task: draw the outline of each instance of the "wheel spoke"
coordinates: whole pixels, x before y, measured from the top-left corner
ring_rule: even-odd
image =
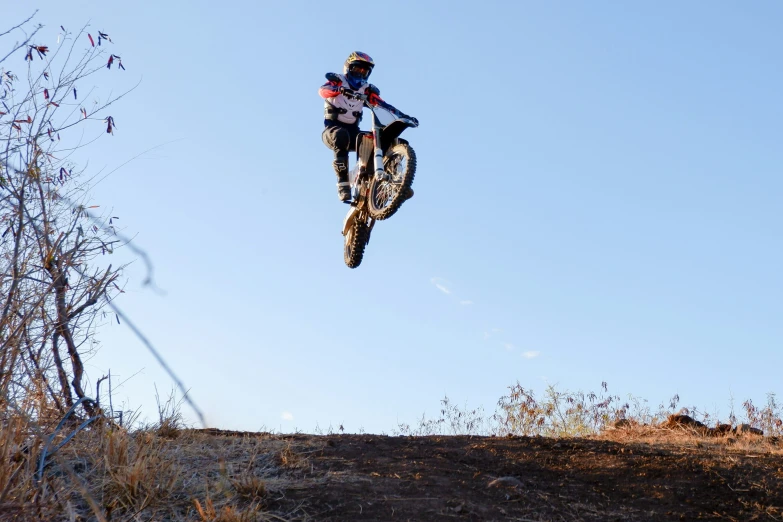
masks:
[[[382,183],[378,183],[376,186],[375,194],[373,194],[373,200],[376,207],[381,208],[385,207],[389,202],[389,185],[387,181]]]
[[[373,196],[373,200],[377,208],[384,208],[390,205],[396,196],[401,191],[401,186],[404,180],[404,176],[407,166],[407,159],[405,155],[397,154],[393,154],[386,161],[384,167],[390,178],[389,180],[375,185],[375,190]]]

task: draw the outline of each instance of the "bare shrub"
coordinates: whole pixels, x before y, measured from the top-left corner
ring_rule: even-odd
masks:
[[[607,383],[603,382],[601,394],[580,392],[560,391],[551,385],[547,387],[544,398],[537,401],[533,391],[522,387],[519,383],[509,388],[509,394],[498,400],[498,409],[494,417],[498,425],[498,432],[502,435],[540,435],[554,437],[586,436],[597,433],[609,424],[626,417],[629,405],[621,403],[619,396],[607,394]]]
[[[491,420],[487,418],[482,407],[471,409],[466,405],[461,407],[453,403],[446,395],[440,402],[441,408],[438,417],[429,419],[423,414],[415,426],[405,423],[398,423],[397,429],[393,430],[396,435],[419,436],[444,435],[488,435],[492,429]]]
[[[428,418],[424,415],[414,424],[400,422],[391,433],[406,436],[459,435],[574,437],[598,435],[611,428],[635,429],[639,433],[668,428],[673,416],[685,416],[704,426],[711,435],[727,433],[737,426],[733,406],[726,424],[694,406],[680,408],[680,396],[676,395],[652,409],[646,400],[629,395],[624,402],[619,395],[609,393],[607,383],[602,381],[600,393],[562,390],[551,385],[546,388],[543,397],[537,398],[534,392],[518,383],[509,387],[509,392],[498,400],[496,411],[488,417],[482,408],[459,407],[447,397],[441,400],[441,408],[438,417]],[[755,407],[750,400],[743,404],[747,419],[747,430],[761,430],[767,435],[780,436],[783,431],[783,409],[777,404],[774,394],[769,394],[767,404],[762,408]]]
[[[86,30],[62,31],[57,44],[42,41],[40,26],[31,28],[29,20],[16,29],[27,37],[2,62],[0,77],[0,327],[0,405],[20,402],[30,396],[38,397],[37,403],[64,413],[79,400],[88,396],[83,357],[94,345],[94,330],[108,318],[100,308],[122,291],[117,283],[122,268],[97,261],[119,246],[113,231],[115,217],[95,215],[88,195],[89,181],[73,159],[73,153],[88,144],[75,130],[81,128],[91,142],[114,131],[114,119],[107,110],[117,98],[86,104],[79,95],[90,93],[89,83],[96,74],[107,72],[107,60],[119,61],[106,46],[92,47]],[[96,414],[94,402],[84,400],[81,404],[89,416]]]
[[[750,398],[743,403],[743,407],[747,422],[752,427],[760,430],[766,435],[779,437],[783,436],[783,408],[777,402],[775,393],[767,393],[767,403],[762,407],[755,406]]]

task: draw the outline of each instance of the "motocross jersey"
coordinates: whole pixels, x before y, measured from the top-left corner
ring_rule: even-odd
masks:
[[[325,120],[336,120],[349,125],[356,125],[361,118],[363,106],[363,101],[349,98],[340,93],[335,95],[329,88],[335,86],[334,82],[328,82],[321,87],[319,93],[324,98]],[[355,89],[356,92],[364,94],[369,85],[366,81],[359,89]],[[348,85],[348,81],[343,74],[337,74],[343,85]]]

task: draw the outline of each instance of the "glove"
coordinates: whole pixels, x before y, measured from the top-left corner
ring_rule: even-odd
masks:
[[[339,76],[335,73],[330,72],[325,74],[327,81],[335,83],[337,85],[341,85],[342,81]]]

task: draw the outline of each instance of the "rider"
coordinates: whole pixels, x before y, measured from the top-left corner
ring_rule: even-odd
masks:
[[[344,63],[343,74],[326,73],[327,82],[319,90],[319,94],[325,100],[324,129],[322,139],[326,146],[334,151],[335,157],[333,164],[337,177],[338,196],[341,201],[349,204],[351,196],[348,174],[348,152],[354,150],[360,122],[362,117],[363,101],[348,97],[343,94],[345,88],[368,96],[367,101],[372,106],[381,105],[392,108],[379,97],[380,91],[367,81],[375,64],[370,56],[362,52],[353,52]],[[413,192],[410,188],[405,199],[412,197]]]

